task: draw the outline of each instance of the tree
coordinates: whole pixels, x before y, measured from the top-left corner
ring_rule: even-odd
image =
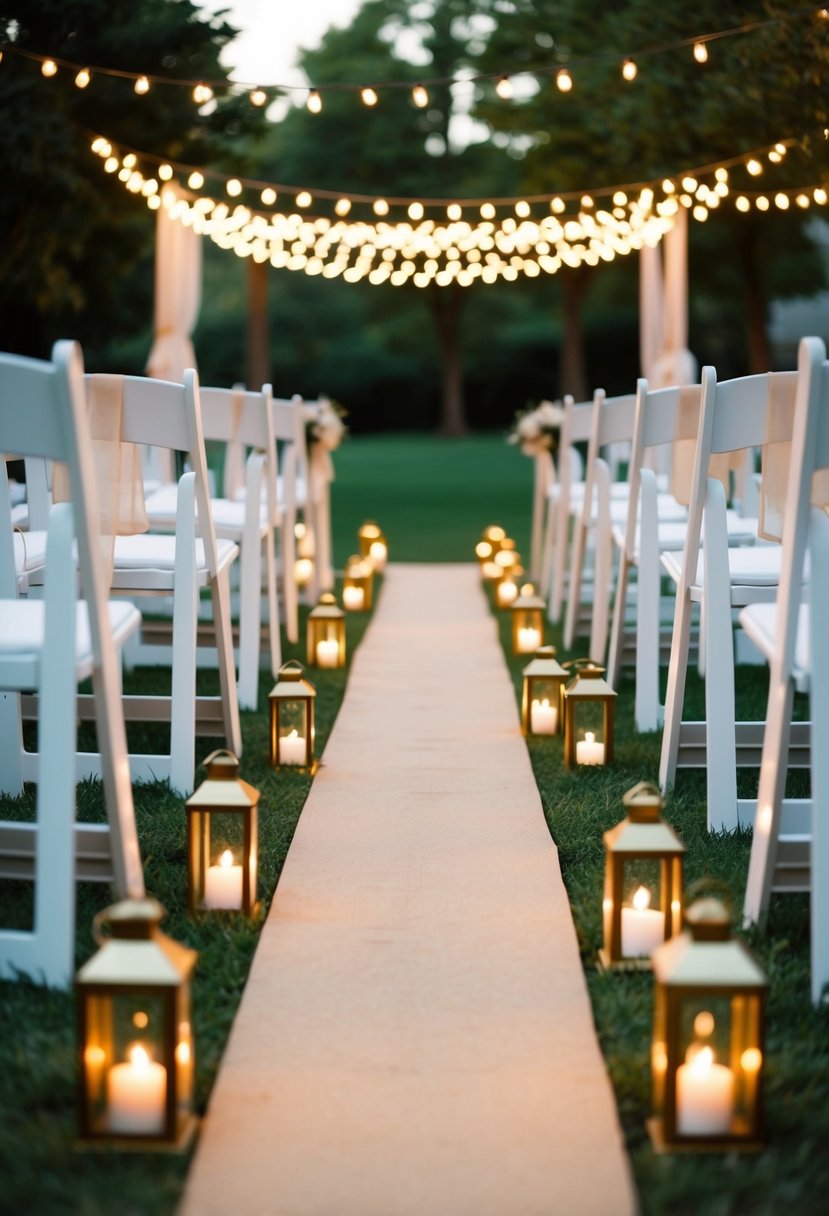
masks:
[[[0,159],[7,169],[0,209],[4,237],[0,281],[0,311],[4,347],[44,356],[55,337],[71,335],[93,345],[143,329],[149,314],[154,227],[150,213],[101,170],[100,162],[88,151],[92,134],[102,134],[118,146],[143,150],[187,163],[227,159],[237,138],[261,128],[263,117],[247,100],[219,91],[213,112],[198,112],[188,88],[154,85],[145,97],[135,96],[131,81],[94,73],[87,89],[76,88],[70,70],[61,68],[51,80],[42,76],[39,63],[15,54],[15,49],[74,62],[154,75],[221,80],[227,76],[218,55],[235,33],[223,18],[207,19],[191,0],[83,0],[69,5],[59,0],[42,0],[36,5],[12,0],[0,19],[7,45],[0,72]]]
[[[347,30],[330,29],[318,49],[302,52],[301,65],[312,84],[329,82],[362,83],[396,80],[403,87],[382,90],[377,107],[354,114],[358,101],[354,91],[323,91],[323,112],[314,116],[298,106],[271,132],[265,154],[263,172],[290,184],[372,194],[393,190],[395,195],[421,198],[479,194],[507,188],[512,176],[511,165],[495,147],[484,144],[460,145],[452,131],[458,112],[449,87],[430,88],[429,105],[421,109],[412,102],[411,89],[422,75],[453,76],[464,61],[468,22],[475,6],[468,0],[427,0],[416,5],[407,0],[367,0]],[[426,295],[434,323],[441,358],[443,391],[442,431],[447,434],[462,434],[466,426],[462,392],[460,323],[465,289],[431,285]],[[421,63],[417,65],[401,57],[394,49],[405,30],[415,37]]]

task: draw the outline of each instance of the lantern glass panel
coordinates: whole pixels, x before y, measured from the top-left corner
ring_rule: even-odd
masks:
[[[192,1116],[194,1107],[194,1076],[195,1060],[189,987],[183,987],[177,992],[176,1007],[176,1018],[177,1034],[175,1056],[178,1108],[178,1117],[181,1122]]]
[[[528,725],[529,733],[537,735],[556,734],[560,730],[561,700],[561,679],[540,677],[531,677],[528,681],[529,721]]]
[[[194,909],[242,910],[245,905],[244,873],[247,863],[250,891],[248,903],[256,889],[256,811],[253,807],[247,817],[237,812],[213,810],[209,813],[191,811],[190,864],[193,885],[192,900]]]
[[[279,701],[277,711],[276,747],[277,751],[276,762],[282,765],[294,765],[303,766],[307,764],[307,753],[310,725],[308,718],[309,703],[304,699],[290,699],[286,698]],[[313,737],[311,737],[311,748],[313,751]]]
[[[600,765],[606,762],[606,745],[605,708],[603,703],[598,701],[579,700],[574,707],[575,753],[575,761],[577,765]]]
[[[513,638],[514,652],[518,654],[533,654],[541,647],[543,640],[543,622],[541,609],[534,607],[522,608],[513,606]]]
[[[160,994],[98,994],[90,992],[85,997],[86,1029],[83,1054],[84,1088],[86,1099],[86,1126],[93,1135],[164,1137],[167,1133],[169,1062],[165,1052],[165,1022],[166,1002]]]

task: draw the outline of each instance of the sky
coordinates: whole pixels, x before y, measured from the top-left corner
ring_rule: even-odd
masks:
[[[347,27],[363,0],[205,0],[202,6],[211,11],[229,9],[228,20],[242,32],[227,49],[223,57],[234,78],[253,84],[304,83],[304,77],[294,66],[298,49],[316,46],[330,25]]]

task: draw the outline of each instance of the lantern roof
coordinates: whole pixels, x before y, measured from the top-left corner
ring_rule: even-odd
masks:
[[[269,699],[309,699],[316,696],[316,689],[309,681],[303,678],[304,667],[295,660],[291,660],[280,667],[276,684],[269,695]]]
[[[359,538],[372,539],[379,539],[382,535],[382,531],[377,523],[373,520],[368,520],[363,523],[359,529],[358,534]]]
[[[603,839],[608,852],[638,856],[654,855],[661,856],[674,856],[684,854],[686,850],[684,843],[672,827],[657,817],[655,820],[639,821],[628,817],[603,834]]]
[[[599,699],[615,698],[617,694],[603,678],[605,669],[588,659],[582,659],[565,663],[564,667],[570,667],[575,673],[574,678],[565,690],[565,697],[570,698]]]
[[[124,900],[99,915],[98,922],[109,925],[112,937],[100,939],[101,947],[78,972],[76,982],[79,986],[146,987],[174,988],[189,980],[197,959],[197,952],[179,944],[161,932],[158,925],[165,913],[162,905],[153,899]]]
[[[535,586],[531,583],[526,583],[520,589],[520,593],[511,606],[512,612],[529,609],[545,609],[545,601],[535,593]]]
[[[336,598],[331,592],[324,592],[319,598],[317,605],[313,608],[309,614],[309,619],[319,620],[320,619],[344,619],[345,614],[342,609],[338,606]]]
[[[657,981],[669,987],[690,987],[721,988],[726,991],[744,988],[758,989],[768,987],[768,981],[764,971],[741,940],[729,936],[702,938],[695,937],[695,926],[706,924],[721,931],[724,906],[717,900],[708,899],[694,902],[685,912],[685,918],[691,927],[662,944],[652,954],[653,970]],[[726,933],[728,925],[726,912]]]
[[[208,808],[234,810],[242,810],[257,806],[261,793],[254,787],[238,777],[239,761],[232,752],[220,748],[203,762],[207,773],[207,778],[186,801],[185,806],[189,809],[201,810]]]
[[[556,658],[556,646],[548,645],[539,648],[522,673],[524,677],[566,677],[568,672],[560,665]]]

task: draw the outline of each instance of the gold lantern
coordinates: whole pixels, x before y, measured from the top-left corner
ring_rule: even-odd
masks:
[[[567,768],[578,766],[603,765],[612,763],[614,743],[614,709],[616,694],[602,677],[605,669],[586,659],[568,661],[563,665],[577,673],[564,690],[564,760]]]
[[[385,567],[388,556],[388,548],[387,541],[379,526],[373,521],[366,521],[360,528],[358,532],[358,539],[361,557],[371,559],[374,569],[378,572],[382,572]]]
[[[516,572],[511,570],[504,572],[495,582],[496,606],[500,609],[511,608],[519,593],[518,585],[515,580],[521,571],[520,566]]]
[[[277,682],[269,695],[270,721],[270,741],[269,758],[272,766],[280,768],[290,768],[312,773],[316,771],[317,765],[314,754],[315,735],[314,718],[314,700],[316,693],[314,686],[303,678],[303,666],[295,661],[289,661],[280,668]]]
[[[656,949],[652,957],[655,983],[652,1051],[653,1115],[647,1126],[656,1151],[699,1150],[703,1151],[758,1150],[764,1146],[762,1083],[764,1060],[764,1006],[768,982],[765,974],[743,943],[731,936],[729,909],[719,900],[710,896],[692,902],[685,912],[686,929]]]
[[[641,781],[623,796],[628,816],[604,835],[605,855],[605,877],[603,907],[604,945],[599,954],[600,965],[607,969],[651,969],[651,951],[680,931],[682,919],[683,865],[685,846],[674,830],[660,818],[665,803],[657,786]]]
[[[479,563],[482,577],[487,581],[496,579],[501,576],[502,570],[494,560],[495,556],[501,549],[504,541],[508,539],[505,530],[499,525],[489,525],[484,529],[481,539],[476,546],[475,552]]]
[[[239,761],[232,752],[220,749],[204,760],[207,778],[187,801],[188,900],[190,911],[231,910],[250,916],[256,912],[258,857],[257,810],[260,792],[238,777]]]
[[[298,588],[305,588],[310,582],[314,574],[315,542],[313,530],[302,521],[298,521],[294,528],[296,543],[296,557],[294,565],[294,576]]]
[[[511,606],[512,622],[512,651],[513,655],[534,654],[543,644],[545,601],[535,594],[535,589],[532,583],[526,583],[520,588],[520,593]]]
[[[327,592],[321,595],[317,605],[309,614],[307,622],[307,665],[325,668],[340,668],[346,665],[346,652],[345,613],[338,607],[334,594]]]
[[[562,728],[563,693],[568,677],[567,671],[557,662],[555,646],[545,646],[538,649],[535,656],[523,670],[523,684],[521,717],[522,733],[526,736],[545,736],[559,734]]]
[[[92,928],[100,949],[80,970],[75,979],[79,1076],[79,1133],[83,1142],[138,1148],[185,1148],[195,1129],[194,1104],[194,1056],[190,1002],[190,982],[197,954],[162,934],[158,927],[165,911],[155,899],[126,900],[99,913]],[[109,937],[102,936],[102,925],[109,925]]]
[[[368,611],[372,608],[373,594],[373,567],[369,559],[364,559],[359,555],[352,555],[347,561],[344,575],[343,588],[343,607],[348,611]]]

